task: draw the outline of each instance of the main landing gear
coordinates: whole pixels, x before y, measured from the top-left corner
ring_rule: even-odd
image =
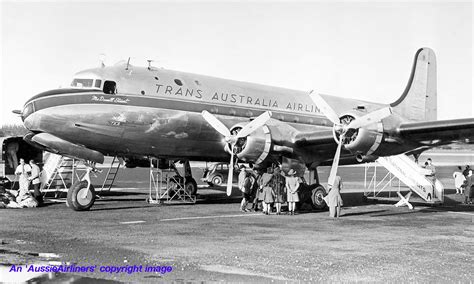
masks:
[[[319,182],[318,174],[316,169],[309,169],[309,180],[310,184],[301,184],[302,188],[303,187],[299,194],[300,194],[300,199],[302,203],[310,204],[313,209],[319,210],[323,210],[327,208],[327,205],[323,198],[327,195],[326,189],[322,186]]]

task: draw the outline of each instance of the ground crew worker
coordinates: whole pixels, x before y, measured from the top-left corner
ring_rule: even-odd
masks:
[[[33,195],[36,200],[37,200],[40,206],[43,202],[43,197],[39,189],[40,187],[40,181],[39,177],[40,173],[40,169],[36,164],[34,160],[30,160],[29,162],[31,169],[31,174],[29,178],[29,179],[33,185],[34,189],[34,193]]]
[[[31,171],[31,167],[27,164],[25,164],[24,158],[20,158],[20,165],[18,165],[15,171],[15,174],[19,176],[19,189],[20,193],[25,193],[29,191],[29,187],[30,183],[29,178],[29,174]]]

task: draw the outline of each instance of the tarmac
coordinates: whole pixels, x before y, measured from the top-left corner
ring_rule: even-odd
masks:
[[[346,180],[343,196],[345,203],[341,218],[336,220],[328,217],[328,211],[299,211],[297,215],[264,215],[258,212],[239,212],[240,198],[235,187],[233,196],[227,198],[224,188],[207,188],[201,184],[197,204],[150,204],[144,201],[148,196],[148,169],[135,169],[123,171],[110,193],[104,193],[89,212],[75,212],[65,206],[64,202],[50,201],[44,207],[16,210],[2,210],[0,217],[1,246],[0,267],[0,281],[35,281],[39,283],[57,283],[67,281],[72,283],[101,281],[120,282],[291,282],[295,281],[314,282],[472,282],[474,257],[474,205],[461,205],[462,196],[455,194],[450,184],[446,184],[445,204],[434,207],[418,204],[414,210],[389,204],[364,203],[359,189],[352,190],[351,184],[361,184],[360,167],[341,167],[340,174]],[[36,266],[46,267],[60,264],[70,267],[94,267],[94,272],[33,273],[26,270]],[[447,173],[452,173],[452,167],[439,167],[440,175],[448,181]],[[23,267],[23,272],[12,272],[13,265]],[[324,178],[326,169],[319,173]],[[153,268],[156,272],[144,272]]]

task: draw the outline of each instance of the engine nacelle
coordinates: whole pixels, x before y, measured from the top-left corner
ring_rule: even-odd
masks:
[[[371,124],[362,128],[355,130],[349,130],[346,134],[346,136],[343,142],[344,147],[352,153],[357,156],[359,161],[372,161],[377,158],[371,155],[378,149],[383,140],[383,125],[381,121],[379,121]],[[348,123],[357,117],[362,116],[357,113],[349,113],[341,116],[341,121],[344,123]],[[335,139],[339,142],[339,134],[334,130]]]
[[[235,145],[234,150],[238,158],[246,162],[251,162],[257,164],[262,163],[268,156],[270,152],[271,148],[271,141],[272,141],[269,127],[265,124],[264,126],[256,130],[246,137],[239,139]],[[231,128],[231,133],[240,131],[245,124],[237,124]],[[230,153],[230,148],[228,144],[225,149]]]

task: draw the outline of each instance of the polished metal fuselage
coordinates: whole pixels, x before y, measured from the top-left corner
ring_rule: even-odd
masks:
[[[115,66],[92,69],[81,72],[75,75],[82,78],[88,77],[117,82],[117,90],[116,94],[106,94],[100,89],[60,89],[37,95],[28,101],[23,112],[24,125],[32,132],[48,132],[67,141],[110,155],[137,157],[165,157],[195,160],[228,161],[228,154],[223,150],[225,143],[222,136],[211,127],[201,116],[201,111],[206,110],[216,115],[229,128],[240,123],[246,124],[252,118],[268,110],[272,111],[274,121],[288,124],[296,132],[332,132],[332,124],[313,103],[306,92],[211,77],[162,69],[117,65]],[[339,113],[368,112],[380,108],[382,104],[370,103],[357,100],[323,96]],[[323,161],[331,159],[337,144],[333,142],[328,144],[302,149],[295,154],[306,163]],[[273,131],[277,140],[285,140],[285,133],[278,133],[278,123],[273,123]],[[394,130],[400,121],[388,119],[390,127]],[[341,160],[344,164],[344,155],[353,161],[351,153],[345,151]],[[290,140],[284,143],[292,144]]]

